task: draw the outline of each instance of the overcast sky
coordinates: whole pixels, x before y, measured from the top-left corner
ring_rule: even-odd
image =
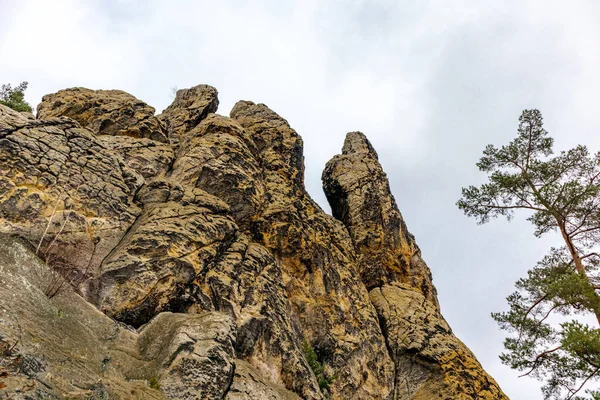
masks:
[[[511,224],[499,220],[480,227],[460,213],[455,206],[461,187],[485,181],[474,165],[486,144],[504,145],[515,136],[518,116],[523,108],[540,108],[558,151],[582,143],[594,151],[600,150],[598,97],[600,93],[600,1],[351,1],[246,1],[84,0],[60,1],[0,0],[0,83],[30,81],[26,99],[36,106],[45,94],[76,85],[96,89],[122,89],[149,103],[159,112],[171,102],[171,87],[183,88],[205,82],[219,89],[220,114],[227,115],[235,102],[242,99],[265,103],[289,121],[305,140],[306,189],[327,210],[319,176],[326,162],[340,150],[347,131],[362,130],[371,140],[388,175],[395,198],[432,271],[443,313],[459,338],[466,343],[511,399],[541,399],[539,383],[503,366],[498,359],[504,336],[488,314],[506,308],[505,298],[513,289],[513,283],[544,255],[555,238],[535,239],[531,225],[516,218]]]

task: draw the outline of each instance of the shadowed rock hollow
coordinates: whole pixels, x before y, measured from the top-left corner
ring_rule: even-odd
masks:
[[[216,88],[201,85],[178,91],[174,102],[161,114],[154,117],[154,109],[127,93],[73,88],[44,97],[34,120],[0,105],[0,309],[0,345],[22,354],[21,359],[9,355],[0,367],[8,372],[0,378],[11,398],[262,399],[507,399],[494,380],[484,371],[470,350],[456,338],[440,313],[431,274],[398,209],[375,151],[363,133],[349,132],[341,153],[328,163],[323,174],[323,186],[334,215],[326,215],[304,189],[303,140],[287,121],[263,104],[240,100],[226,117],[215,114],[218,104]],[[23,356],[36,368],[23,367]]]

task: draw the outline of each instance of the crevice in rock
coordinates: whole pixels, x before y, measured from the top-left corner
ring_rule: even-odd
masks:
[[[101,270],[104,265],[106,260],[109,260],[131,234],[134,230],[143,214],[144,209],[141,209],[140,213],[136,216],[133,222],[126,230],[122,236],[119,241],[108,253],[102,260],[99,265],[99,270]]]
[[[394,369],[393,394],[392,400],[397,400],[397,391],[396,389],[398,385],[398,374],[396,373],[397,367],[397,354],[393,351],[389,341],[389,335],[387,326],[387,322],[384,316],[377,312],[377,317],[380,329],[383,336],[388,355],[393,362]],[[375,308],[373,304],[369,301],[370,304]],[[373,290],[380,289],[378,288]]]
[[[227,385],[223,394],[222,399],[223,400],[227,397],[227,395],[231,389],[235,376],[236,364],[237,363],[233,362]]]

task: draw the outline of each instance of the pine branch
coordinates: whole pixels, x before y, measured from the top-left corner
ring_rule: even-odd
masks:
[[[588,381],[600,371],[600,366],[599,366],[589,375],[586,378],[578,388],[572,392],[570,396],[565,399],[568,400],[572,399],[574,395],[578,393],[585,385]]]
[[[547,357],[547,355],[557,351],[561,349],[562,347],[563,346],[558,346],[550,350],[545,351],[539,354],[532,362],[534,364],[532,368],[526,373],[518,376],[522,377],[530,375],[538,366],[539,362],[541,362],[540,360],[546,357]]]

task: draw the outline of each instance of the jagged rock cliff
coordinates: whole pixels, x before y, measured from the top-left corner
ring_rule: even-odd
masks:
[[[215,114],[218,106],[217,90],[204,84],[177,92],[174,102],[161,114],[127,93],[74,88],[44,97],[34,120],[0,105],[0,234],[4,235],[0,241],[0,349],[4,354],[2,382],[11,398],[268,399],[503,399],[507,398],[441,316],[431,274],[398,209],[374,149],[362,133],[348,133],[342,152],[327,164],[322,182],[334,216],[327,215],[304,189],[303,141],[284,119],[264,105],[240,100],[227,117]]]
[[[357,253],[358,272],[369,291],[370,300],[376,310],[390,355],[395,365],[394,399],[431,399],[435,398],[494,399],[504,397],[494,380],[485,373],[471,351],[455,336],[441,314],[430,271],[423,259],[413,236],[409,232],[389,188],[389,183],[378,160],[377,153],[363,133],[352,132],[347,135],[341,154],[329,161],[323,173],[323,186],[334,216],[342,221],[349,231]]]

